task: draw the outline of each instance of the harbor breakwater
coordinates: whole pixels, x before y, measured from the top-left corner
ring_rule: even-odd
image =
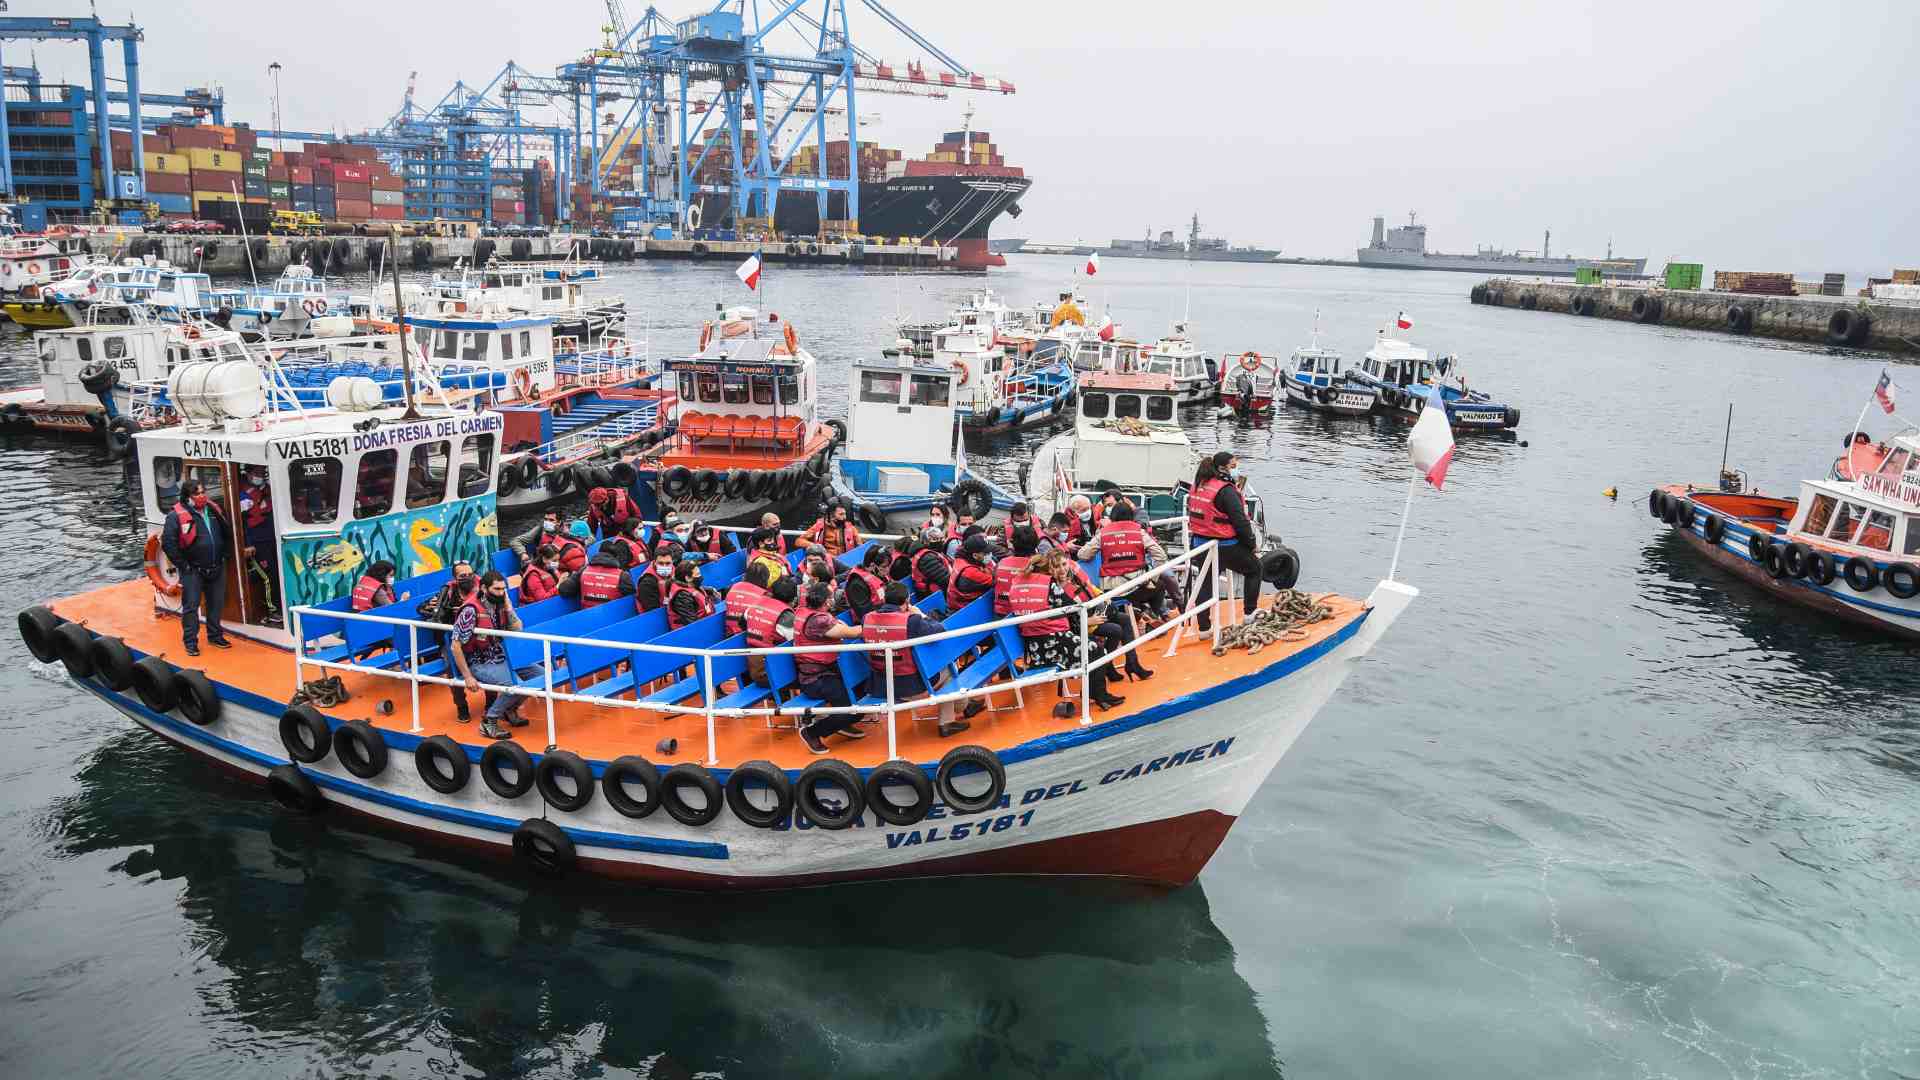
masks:
[[[1588,285],[1495,277],[1474,286],[1470,292],[1472,303],[1595,318],[1606,318],[1643,323],[1908,354],[1920,354],[1920,305],[1858,297],[1764,295],[1615,284]]]

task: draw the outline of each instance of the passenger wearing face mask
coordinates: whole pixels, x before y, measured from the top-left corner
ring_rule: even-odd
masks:
[[[681,549],[677,543],[665,541],[656,546],[654,558],[648,569],[641,574],[636,582],[635,599],[637,609],[642,613],[661,607],[666,601],[675,568],[680,561]]]
[[[601,547],[602,551],[612,550],[620,552],[624,567],[641,566],[651,559],[651,547],[646,543],[640,518],[636,515],[620,525],[614,535],[606,539]]]
[[[689,552],[703,556],[704,561],[711,561],[737,550],[730,535],[704,522],[695,521],[689,531],[687,546]]]
[[[950,539],[957,535],[952,524],[952,519],[947,507],[937,504],[930,508],[928,517],[921,527],[921,532],[930,531],[937,532],[942,539]]]
[[[1071,543],[1081,544],[1097,535],[1104,522],[1104,511],[1085,495],[1074,495],[1070,499],[1066,510]]]
[[[1262,579],[1257,551],[1259,543],[1245,509],[1240,487],[1236,484],[1239,462],[1231,451],[1220,451],[1200,463],[1188,501],[1188,524],[1194,548],[1211,541],[1218,542],[1220,569],[1241,575],[1244,613],[1250,615],[1258,609]],[[1195,602],[1204,604],[1213,597],[1213,581],[1202,580]],[[1211,630],[1210,612],[1203,609],[1197,619],[1201,631]]]
[[[225,566],[234,537],[224,513],[208,497],[200,480],[189,480],[181,486],[181,498],[162,526],[161,547],[178,571],[182,589],[180,600],[184,646],[188,656],[199,656],[198,640],[201,607],[204,601],[208,643],[219,648],[230,648],[221,624],[226,588]]]
[[[1073,548],[1072,533],[1069,516],[1064,512],[1056,512],[1048,520],[1035,551],[1035,555],[1044,555],[1051,551],[1058,550],[1070,552]]]
[[[533,604],[557,595],[562,581],[558,548],[551,544],[541,544],[537,551],[534,563],[526,568],[522,575],[520,589],[522,604]]]
[[[560,594],[578,599],[583,607],[595,606],[633,595],[636,587],[619,550],[608,550],[604,548],[592,556],[579,573],[568,576],[559,586]]]
[[[748,565],[762,564],[766,566],[769,585],[789,573],[789,568],[785,558],[782,538],[776,528],[763,526],[751,534],[752,551],[748,558]]]
[[[458,561],[453,565],[451,578],[438,594],[421,605],[418,611],[422,619],[439,622],[451,626],[462,608],[476,593],[476,576],[472,565],[464,561]],[[449,685],[448,690],[455,706],[457,723],[471,723],[470,708],[465,688],[461,685]],[[451,633],[441,633],[441,647],[450,656],[455,640]],[[487,691],[485,700],[490,705],[494,700],[494,692]]]
[[[562,533],[559,513],[549,511],[533,528],[513,540],[509,546],[519,559],[523,568],[535,561],[535,554],[542,544],[560,545]]]
[[[679,629],[712,615],[720,598],[716,591],[703,586],[699,564],[684,560],[675,567],[672,580],[668,586],[666,603],[669,629]]]
[[[920,549],[913,554],[911,564],[911,581],[915,598],[946,591],[951,575],[951,564],[945,553],[945,537],[933,527],[929,526],[922,532]]]

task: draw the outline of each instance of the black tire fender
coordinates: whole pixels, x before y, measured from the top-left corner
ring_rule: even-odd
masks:
[[[91,645],[91,660],[96,675],[111,689],[117,692],[125,692],[132,687],[134,658],[130,649],[119,638],[103,635],[94,639]]]
[[[1664,505],[1665,493],[1656,488],[1650,490],[1647,502],[1649,514],[1656,519],[1664,519]]]
[[[1675,528],[1690,529],[1694,518],[1694,508],[1690,499],[1682,496],[1670,498],[1668,509],[1668,520]]]
[[[158,657],[148,656],[134,662],[132,678],[133,689],[144,705],[155,712],[164,713],[172,709],[178,702],[178,682],[173,668]]]
[[[1809,549],[1809,555],[1806,562],[1807,578],[1821,587],[1829,585],[1835,580],[1836,574],[1832,558],[1826,553],[1815,549]]]
[[[668,469],[659,479],[660,495],[669,498],[679,498],[684,496],[692,485],[693,472],[685,466],[676,465]]]
[[[517,493],[520,488],[521,470],[517,464],[508,462],[498,471],[496,488],[498,497],[505,498]]]
[[[957,814],[979,813],[996,806],[1005,790],[1006,778],[1004,768],[993,751],[985,747],[970,744],[952,748],[940,761],[934,778],[942,800]],[[953,782],[957,770],[969,764],[987,773],[991,783],[988,790],[976,796],[969,797],[956,789]]]
[[[739,500],[744,499],[756,475],[754,470],[744,469],[733,469],[726,474],[723,486],[723,493],[728,500]]]
[[[422,781],[439,794],[455,794],[464,789],[471,779],[473,764],[460,744],[448,735],[434,735],[422,740],[417,746],[414,754],[416,770]]]
[[[351,774],[362,779],[374,779],[383,773],[387,766],[389,754],[384,738],[366,719],[356,719],[343,724],[334,729],[332,737],[333,750],[337,760]]]
[[[622,460],[614,463],[607,469],[612,485],[626,491],[631,492],[636,482],[638,474],[633,465],[629,462]]]
[[[43,606],[35,606],[24,610],[18,615],[18,625],[21,638],[31,654],[41,663],[52,663],[60,658],[52,634],[64,621]]]
[[[573,842],[559,826],[542,818],[531,818],[521,822],[512,835],[512,844],[515,855],[542,876],[559,877],[571,872],[576,865],[577,855]]]
[[[115,459],[123,459],[134,453],[134,436],[139,430],[138,426],[129,416],[121,415],[115,417],[108,422],[104,432],[104,441],[111,457]]]
[[[597,465],[585,467],[590,478],[591,488],[610,488],[616,486],[611,472],[607,467]]]
[[[1877,567],[1871,560],[1861,556],[1854,556],[1847,559],[1842,568],[1842,573],[1849,587],[1858,592],[1869,592],[1878,587],[1881,581],[1881,576]]]
[[[992,493],[984,482],[975,478],[969,477],[964,479],[953,489],[950,504],[958,507],[962,507],[978,521],[983,521],[993,509]]]
[[[1904,600],[1920,595],[1920,567],[1912,563],[1901,562],[1888,565],[1881,574],[1881,584],[1893,597]]]
[[[1719,515],[1708,512],[1705,517],[1704,533],[1709,542],[1717,547],[1721,544],[1725,531],[1724,519]]]
[[[285,808],[301,814],[312,815],[324,808],[325,800],[319,788],[309,776],[295,765],[283,764],[271,768],[266,776],[268,791],[275,801]]]
[[[177,673],[176,682],[178,689],[178,709],[183,716],[195,725],[205,727],[216,723],[221,717],[223,704],[212,682],[203,672],[195,670],[182,670]]]
[[[591,803],[596,788],[590,767],[584,759],[571,751],[555,750],[543,754],[534,771],[535,781],[543,800],[555,809],[570,813],[581,810]],[[573,789],[571,794],[559,784],[562,776],[571,781]]]
[[[713,498],[722,488],[724,481],[722,474],[710,469],[700,469],[694,476],[690,494],[695,501],[705,501]]]
[[[1742,304],[1730,304],[1725,313],[1725,321],[1728,330],[1733,333],[1748,333],[1752,327],[1752,311]]]
[[[934,804],[933,782],[919,766],[905,760],[893,759],[870,770],[863,791],[866,804],[882,822],[896,826],[911,826],[925,819]],[[903,785],[913,792],[913,802],[903,806],[886,797],[887,788]]]
[[[876,505],[870,502],[862,502],[857,509],[857,514],[861,525],[870,532],[881,533],[886,530],[886,520],[884,515]]]
[[[1777,580],[1784,579],[1789,575],[1786,560],[1785,545],[1777,543],[1770,543],[1767,549],[1764,564],[1769,574]]]
[[[864,786],[857,771],[850,765],[836,759],[814,761],[803,771],[794,786],[794,804],[798,814],[816,827],[832,831],[846,829],[859,820],[865,807]],[[828,786],[839,788],[846,797],[846,804],[837,808],[821,799],[822,789]]]
[[[304,703],[288,708],[282,715],[279,722],[280,739],[291,760],[306,764],[317,763],[325,758],[332,745],[331,732],[325,718],[313,707]]]
[[[617,758],[604,769],[601,779],[602,794],[607,803],[622,816],[633,819],[645,819],[661,806],[661,783],[659,771],[652,763],[638,756],[628,755]],[[628,783],[642,788],[643,793],[638,799],[629,791]]]
[[[70,676],[76,679],[84,679],[93,676],[92,647],[93,636],[80,624],[72,622],[63,622],[52,631],[51,640],[60,660]]]
[[[1278,545],[1261,556],[1260,565],[1262,580],[1277,589],[1291,589],[1298,582],[1301,568],[1299,556],[1295,550],[1283,544]]]
[[[770,829],[787,821],[793,811],[794,801],[793,785],[784,770],[767,761],[756,760],[746,762],[732,770],[725,785],[725,801],[735,816],[752,828]],[[773,794],[774,805],[766,809],[750,801],[747,785],[758,782]]]
[[[515,800],[525,795],[535,784],[535,768],[530,753],[513,740],[499,740],[487,746],[480,759],[479,766],[483,782],[495,795],[504,800]],[[512,779],[507,778],[506,771],[510,767],[514,772]]]
[[[1796,578],[1804,578],[1807,574],[1807,564],[1812,553],[1807,546],[1797,541],[1793,541],[1784,545],[1781,557],[1783,567],[1789,576]]]
[[[681,763],[670,767],[661,779],[659,800],[670,816],[678,823],[692,827],[702,827],[714,821],[726,805],[721,786],[705,767],[691,763]],[[696,788],[705,798],[704,806],[697,807],[687,799],[683,790],[688,787]]]
[[[1767,534],[1756,530],[1750,534],[1748,544],[1748,555],[1753,562],[1765,565],[1769,541]]]

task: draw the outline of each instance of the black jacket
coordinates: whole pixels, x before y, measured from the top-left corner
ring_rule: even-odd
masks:
[[[231,551],[232,539],[231,527],[216,504],[210,501],[204,514],[194,510],[183,501],[167,513],[161,536],[162,549],[175,567],[208,570],[217,569],[225,564]],[[180,509],[185,509],[193,518],[193,542],[186,551],[181,548]],[[211,529],[202,526],[210,518]]]
[[[1219,489],[1214,496],[1215,507],[1233,523],[1239,541],[1257,554],[1263,540],[1256,532],[1248,516],[1241,490],[1230,482]]]

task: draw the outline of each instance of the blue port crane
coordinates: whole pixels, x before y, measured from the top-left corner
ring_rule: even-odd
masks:
[[[142,141],[144,124],[131,124],[131,173],[119,177],[114,173],[109,132],[109,90],[105,60],[105,43],[114,40],[122,42],[126,93],[131,102],[146,101],[140,91],[138,45],[145,35],[137,25],[110,25],[92,17],[57,18],[0,16],[0,41],[84,41],[88,48],[95,145],[98,149],[103,185],[112,202],[133,203],[145,197],[145,174]],[[13,193],[13,172],[6,110],[0,106],[0,193]]]

